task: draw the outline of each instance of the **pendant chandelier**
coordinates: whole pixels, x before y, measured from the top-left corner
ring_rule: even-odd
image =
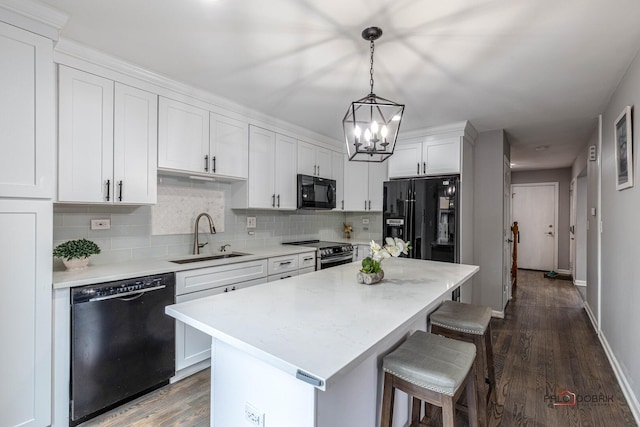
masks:
[[[350,161],[382,162],[393,154],[404,109],[404,105],[382,98],[374,94],[373,88],[374,84],[373,73],[374,49],[374,43],[382,34],[382,30],[377,27],[369,27],[362,31],[362,37],[370,42],[370,94],[352,103],[343,119],[343,127],[347,149],[347,154]]]

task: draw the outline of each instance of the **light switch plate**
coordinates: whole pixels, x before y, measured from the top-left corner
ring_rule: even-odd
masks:
[[[256,217],[247,217],[247,228],[256,228]]]

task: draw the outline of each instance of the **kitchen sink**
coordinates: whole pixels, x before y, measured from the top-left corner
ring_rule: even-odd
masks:
[[[171,260],[170,262],[181,264],[185,264],[189,263],[206,261],[223,259],[232,258],[249,255],[251,254],[236,252],[232,252],[230,253],[219,253],[221,254],[203,256],[191,258],[175,260]]]

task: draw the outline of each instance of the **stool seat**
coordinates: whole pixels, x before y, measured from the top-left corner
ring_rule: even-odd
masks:
[[[475,345],[468,343],[454,340],[420,331],[416,331],[394,351],[383,358],[383,370],[420,387],[451,396],[456,392],[465,379],[475,359],[476,353]]]
[[[446,301],[435,311],[430,315],[431,324],[445,328],[465,333],[480,335],[484,334],[491,320],[492,311],[490,307],[482,306],[450,301]]]

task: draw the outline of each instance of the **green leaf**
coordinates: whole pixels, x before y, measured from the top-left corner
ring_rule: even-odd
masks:
[[[92,255],[101,253],[101,251],[98,245],[91,241],[86,239],[80,239],[78,240],[71,240],[58,245],[53,249],[53,256],[59,258],[63,258],[67,260],[87,258]]]

